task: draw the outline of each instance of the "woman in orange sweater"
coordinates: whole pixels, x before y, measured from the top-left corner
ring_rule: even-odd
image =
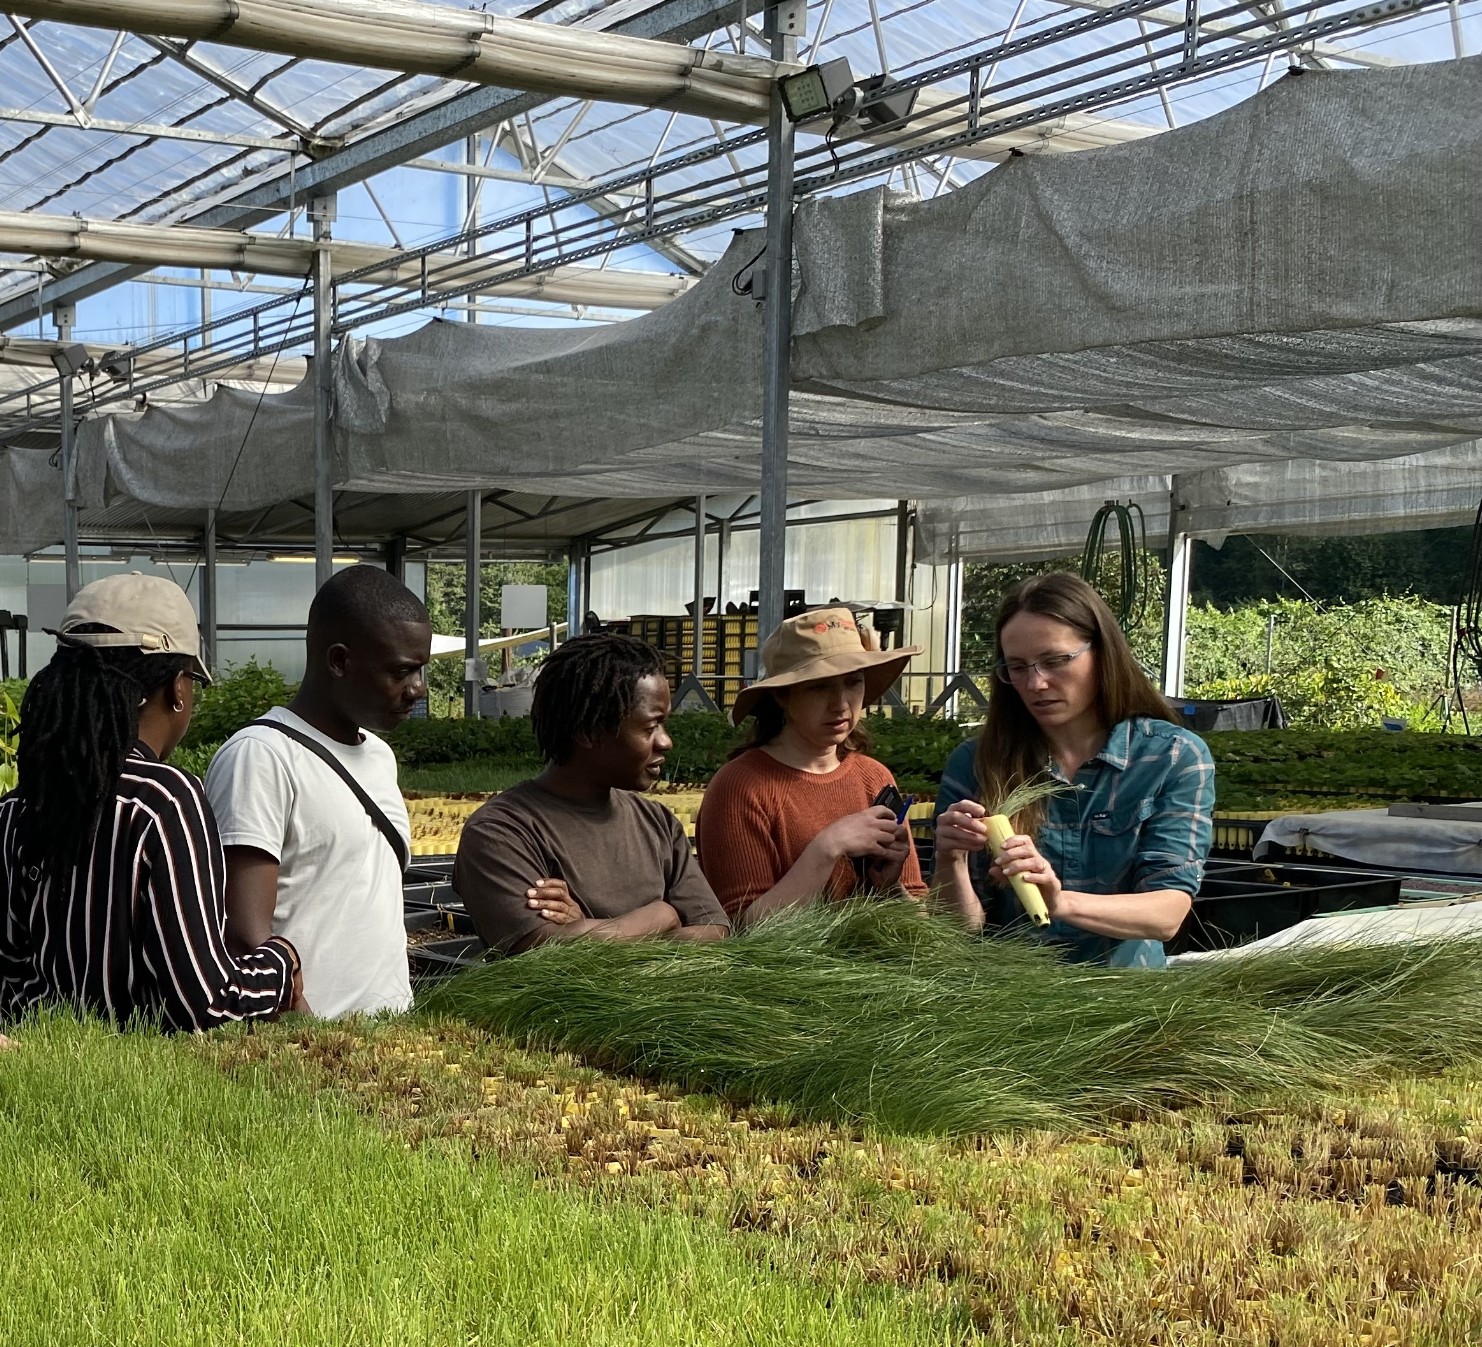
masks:
[[[884,786],[895,784],[888,768],[868,756],[868,740],[860,726],[864,707],[882,697],[920,647],[884,652],[873,649],[846,608],[808,612],[783,623],[766,641],[762,654],[767,677],[741,691],[732,710],[733,722],[755,716],[752,738],[719,771],[707,789],[697,822],[696,841],[701,869],[736,926],[744,926],[782,908],[869,891],[897,889],[918,899],[927,893],[908,828],[889,807],[872,804]]]

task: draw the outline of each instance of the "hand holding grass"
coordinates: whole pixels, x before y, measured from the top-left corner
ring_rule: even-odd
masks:
[[[935,849],[938,858],[956,862],[965,862],[969,854],[982,851],[987,847],[987,827],[985,821],[988,811],[978,802],[964,799],[955,803],[941,814],[936,822]]]

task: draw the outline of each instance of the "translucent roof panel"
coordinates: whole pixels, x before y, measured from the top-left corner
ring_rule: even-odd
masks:
[[[186,222],[252,184],[284,177],[344,144],[383,133],[417,112],[468,92],[467,83],[46,22],[5,19],[0,26],[0,173],[7,209],[145,222]],[[811,0],[801,60],[848,59],[855,75],[918,76],[952,59],[1013,40],[1027,46],[984,70],[985,101],[1036,106],[1084,89],[1168,67],[1182,38],[1183,5],[1174,0],[1159,8],[1033,45],[1030,41],[1074,20],[1093,20],[1112,0]],[[411,248],[561,197],[566,191],[736,138],[749,130],[665,111],[551,99],[479,137],[475,174],[403,167],[341,190],[336,238]],[[1200,120],[1244,100],[1294,61],[1341,68],[1435,60],[1482,51],[1482,0],[1430,8],[1157,91],[1143,88],[1084,115],[1108,123],[1110,140]],[[294,281],[216,275],[209,283],[236,288],[209,294],[188,291],[189,275],[164,271],[84,300],[77,327],[103,341],[141,341],[299,287]],[[735,228],[758,222],[753,211],[619,250],[590,265],[697,272],[722,252]],[[489,0],[474,7],[491,14],[605,26],[646,13],[695,8],[694,0]],[[875,181],[928,197],[991,170],[992,159],[946,153],[839,184],[850,192]],[[1355,7],[1336,3],[1276,5],[1269,15],[1205,0],[1207,50],[1230,44],[1229,25],[1244,23],[1247,37]],[[665,193],[700,193],[719,178],[759,190],[765,179],[765,147],[754,142],[663,179]],[[590,321],[619,316],[530,301],[488,302],[484,321]],[[75,265],[0,256],[0,303],[35,293],[40,278]],[[728,23],[694,42],[717,49],[765,54],[759,19],[735,23],[739,3],[719,7]],[[813,128],[798,135],[800,176],[828,175],[832,152]],[[632,197],[562,211],[562,224],[631,207]],[[461,142],[421,154],[450,167],[466,153]],[[1075,129],[1049,122],[1036,133],[1051,148]],[[931,86],[931,97],[962,96],[966,76]],[[261,226],[267,233],[303,228],[302,219],[279,218]]]

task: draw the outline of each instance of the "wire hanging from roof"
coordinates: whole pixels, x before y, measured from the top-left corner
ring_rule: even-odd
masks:
[[[1127,632],[1141,623],[1146,613],[1148,589],[1145,516],[1140,506],[1131,500],[1125,504],[1111,500],[1104,503],[1093,518],[1081,559],[1080,574],[1088,583],[1100,589],[1100,578],[1107,551],[1106,533],[1108,522],[1115,519],[1117,530],[1116,548],[1120,557],[1120,568],[1115,593],[1106,595],[1122,631]]]

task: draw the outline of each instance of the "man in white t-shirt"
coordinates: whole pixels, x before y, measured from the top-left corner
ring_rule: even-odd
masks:
[[[339,572],[318,591],[307,618],[307,673],[289,708],[274,707],[263,719],[273,724],[249,726],[228,740],[211,764],[205,784],[227,854],[227,938],[232,948],[254,948],[272,933],[291,939],[303,960],[304,998],[314,1013],[331,1019],[352,1013],[407,1009],[411,1002],[402,903],[402,872],[410,850],[410,828],[391,748],[362,729],[389,731],[404,720],[424,693],[423,669],[430,656],[431,630],[426,608],[399,580],[373,566],[361,565]],[[321,754],[328,754],[349,773],[380,818]]]

